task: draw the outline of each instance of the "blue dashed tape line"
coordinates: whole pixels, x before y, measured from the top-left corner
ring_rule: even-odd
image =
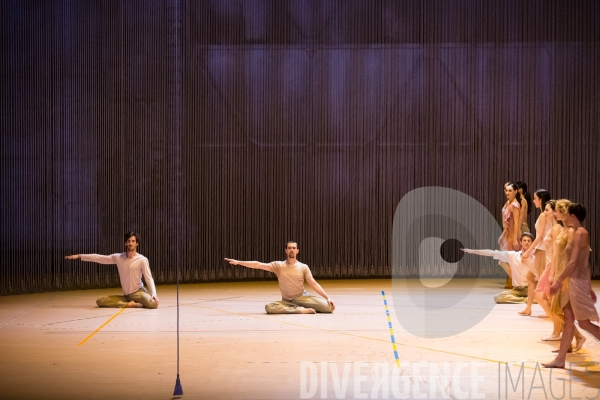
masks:
[[[398,353],[397,351],[395,339],[390,315],[387,302],[384,291],[381,291],[385,308],[391,340],[394,355],[396,364],[399,369],[400,367],[400,363]]]

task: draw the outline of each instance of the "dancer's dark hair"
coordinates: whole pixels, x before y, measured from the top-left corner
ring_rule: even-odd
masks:
[[[522,234],[521,241],[523,237],[529,237],[533,242],[535,239],[533,234],[529,232],[523,232]]]
[[[541,207],[542,213],[545,208],[546,203],[551,200],[551,196],[549,192],[544,189],[539,189],[534,193],[541,201]]]
[[[522,199],[520,194],[518,191],[518,186],[517,184],[513,182],[509,182],[506,186],[507,187],[512,187],[516,193],[516,197],[515,197],[520,207],[521,203],[521,199]]]
[[[586,219],[587,212],[584,206],[575,202],[568,207],[568,213],[575,216],[580,221],[578,222],[582,222]]]
[[[526,183],[521,181],[517,181],[519,182],[516,182],[517,187],[523,190],[523,198],[526,200],[528,208],[528,215],[531,211],[532,207],[532,201],[531,196],[528,191],[528,188]]]
[[[136,238],[136,241],[139,245],[140,243],[140,235],[137,233],[132,231],[128,231],[130,232],[125,233],[124,238],[125,243],[126,241],[132,236]]]

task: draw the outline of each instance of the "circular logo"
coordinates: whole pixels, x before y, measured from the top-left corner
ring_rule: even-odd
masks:
[[[493,215],[478,201],[459,191],[442,187],[423,187],[410,192],[401,199],[394,214],[392,238],[392,296],[395,313],[403,328],[418,337],[437,338],[452,336],[470,329],[488,315],[495,305],[493,297],[498,290],[490,286],[489,278],[507,276],[494,258],[467,255],[460,249],[498,249],[497,241],[502,232]]]

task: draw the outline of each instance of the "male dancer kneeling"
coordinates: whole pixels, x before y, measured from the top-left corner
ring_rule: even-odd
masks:
[[[526,232],[522,234],[521,241],[522,251],[513,251],[506,250],[502,251],[496,250],[482,250],[460,249],[466,253],[492,257],[509,265],[513,284],[513,289],[504,291],[494,297],[495,303],[504,304],[508,303],[510,304],[523,303],[527,301],[527,280],[526,278],[528,271],[533,271],[537,278],[537,272],[533,255],[523,261],[521,258],[522,252],[527,251],[533,242],[534,236],[530,233]]]
[[[279,286],[282,296],[282,301],[271,302],[265,305],[265,309],[268,314],[298,314],[331,313],[335,308],[333,301],[328,297],[326,293],[313,277],[311,271],[307,265],[297,261],[297,255],[299,250],[296,242],[290,241],[287,243],[285,251],[287,255],[286,261],[276,261],[269,263],[261,263],[257,261],[242,261],[226,258],[224,259],[233,265],[241,265],[245,267],[256,269],[262,269],[276,274],[278,278]],[[304,279],[319,294],[324,298],[321,298],[311,295],[304,290]]]

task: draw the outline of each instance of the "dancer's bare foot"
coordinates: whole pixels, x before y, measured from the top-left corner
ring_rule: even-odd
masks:
[[[134,301],[129,301],[125,306],[125,308],[143,308],[143,305]]]
[[[582,348],[584,343],[586,342],[586,338],[584,336],[580,336],[582,337],[576,338],[576,344],[574,348],[573,347],[573,351],[577,352],[578,351]]]
[[[559,362],[556,360],[551,361],[553,362],[546,363],[542,363],[542,366],[546,368],[559,368],[564,369],[565,367],[565,363],[563,362]]]
[[[529,309],[525,309],[517,313],[520,315],[525,316],[529,316],[531,315],[531,311],[530,309],[528,310]]]
[[[310,308],[303,308],[301,311],[302,314],[316,314],[316,311],[314,309]]]
[[[544,341],[560,341],[561,339],[561,335],[550,335],[552,336],[542,339],[540,340]]]
[[[548,315],[544,313],[544,314],[539,315],[538,318],[549,318],[549,317]]]

